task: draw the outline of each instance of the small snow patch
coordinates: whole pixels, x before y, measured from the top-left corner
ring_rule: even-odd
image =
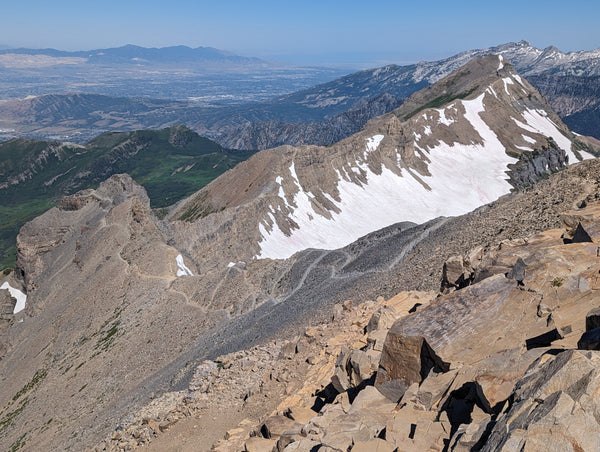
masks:
[[[177,266],[178,264],[177,276],[193,276],[193,274],[189,268],[184,264],[183,256],[180,253],[176,258]]]
[[[516,81],[517,79],[517,82],[523,86],[525,86],[524,83],[521,78],[518,74],[512,74],[513,77]]]
[[[491,86],[487,88],[486,91],[487,92],[497,98],[498,98],[498,97],[496,93],[492,87]]]
[[[572,151],[572,143],[557,127],[555,123],[549,118],[544,110],[534,109],[527,109],[521,113],[526,122],[525,124],[512,117],[513,121],[520,127],[530,132],[539,133],[548,137],[552,137],[558,146],[558,147],[566,151],[570,164],[580,161]]]
[[[378,134],[372,137],[367,139],[366,150],[365,148],[366,153],[369,153],[375,151],[381,142],[384,137],[384,135]]]
[[[514,82],[510,77],[506,77],[502,79],[504,83],[505,90],[508,96],[510,94],[508,90],[508,84],[514,84]]]
[[[0,288],[1,289],[8,289],[11,296],[17,300],[12,314],[16,314],[24,309],[26,301],[27,296],[21,291],[10,286],[8,282],[5,282]]]
[[[536,140],[526,135],[522,135],[523,139],[529,143],[534,144],[536,143]]]
[[[438,111],[440,118],[439,116],[438,124],[443,124],[447,126],[449,126],[453,124],[454,122],[454,120],[449,118],[446,118],[444,109],[439,109]]]

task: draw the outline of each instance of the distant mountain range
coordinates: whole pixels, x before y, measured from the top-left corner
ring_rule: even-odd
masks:
[[[551,105],[575,131],[600,138],[600,92],[598,81],[600,77],[600,50],[564,53],[553,47],[541,50],[524,41],[464,52],[443,60],[432,62],[421,62],[408,66],[389,65],[384,67],[357,72],[318,86],[284,96],[269,102],[276,110],[283,110],[282,105],[286,104],[291,112],[302,111],[305,106],[313,109],[305,121],[286,120],[290,122],[305,122],[320,121],[347,110],[357,103],[386,93],[400,100],[446,76],[474,58],[491,54],[502,55],[545,96]],[[230,136],[236,137],[248,128],[246,124],[221,134],[226,143]],[[275,135],[271,123],[264,120],[265,124],[252,124],[256,134],[261,134],[261,127],[270,130],[271,135]],[[306,141],[302,144],[331,144],[325,141]],[[261,150],[282,142],[265,143]],[[218,141],[222,139],[220,134],[208,134]],[[282,115],[281,121],[291,118],[290,113]],[[246,146],[239,143],[240,148],[250,148],[251,144]],[[284,132],[287,125],[280,125]],[[365,117],[364,122],[370,118]]]
[[[150,64],[158,64],[189,63],[198,64],[213,62],[251,65],[275,66],[275,63],[256,58],[239,56],[232,53],[210,47],[202,47],[192,48],[185,46],[174,46],[159,48],[149,48],[132,45],[126,45],[118,48],[99,49],[84,51],[64,51],[53,49],[32,49],[28,48],[6,49],[0,50],[0,55],[12,55],[45,56],[55,58],[77,58],[82,59],[89,64],[106,64],[110,65],[127,63],[139,65]]]
[[[0,129],[5,131],[4,136],[62,137],[82,143],[105,130],[134,130],[142,128],[160,128],[182,123],[225,146],[243,149],[264,149],[284,144],[300,145],[307,144],[328,145],[357,132],[371,118],[392,110],[414,92],[435,82],[475,57],[491,54],[502,55],[541,92],[566,123],[577,133],[600,137],[600,51],[562,53],[553,47],[542,50],[523,41],[484,49],[468,51],[437,62],[422,62],[406,66],[391,65],[350,74],[332,81],[260,102],[237,105],[218,106],[170,100],[131,99],[82,94],[62,94],[10,101],[0,104]],[[132,56],[128,45],[115,53]],[[196,49],[182,51],[186,56]]]
[[[225,51],[207,47],[190,48],[185,46],[177,46],[161,48],[148,48],[130,45],[124,47],[70,52],[52,49],[0,49],[0,100],[20,98],[50,94],[81,93],[128,97],[142,97],[175,100],[193,100],[197,105],[218,104],[233,104],[265,100],[331,80],[348,72],[339,69],[322,67],[298,67],[287,64],[236,55]]]

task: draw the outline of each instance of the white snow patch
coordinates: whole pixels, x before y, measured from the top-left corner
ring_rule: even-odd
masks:
[[[497,70],[499,71],[499,70],[503,69],[504,66],[503,61],[504,59],[502,55],[498,55],[499,59],[499,65]]]
[[[339,211],[329,211],[330,219],[314,211],[304,191],[299,191],[294,197],[293,203],[297,206],[289,216],[299,227],[287,235],[275,223],[270,233],[259,223],[262,239],[259,244],[261,250],[257,258],[284,259],[301,250],[309,248],[334,249],[342,247],[375,230],[402,221],[422,223],[439,216],[453,216],[468,212],[509,192],[511,188],[506,175],[507,165],[518,160],[509,157],[495,134],[482,119],[479,114],[484,110],[483,94],[476,99],[462,102],[466,111],[465,116],[483,139],[483,144],[462,145],[458,144],[449,145],[442,142],[433,148],[426,148],[423,152],[431,162],[428,168],[431,176],[424,176],[408,171],[398,173],[384,166],[380,174],[373,173],[366,164],[360,166],[368,181],[361,186],[342,177],[341,170],[336,170],[338,176],[337,189],[339,193],[339,201],[324,193]]]
[[[424,131],[425,135],[430,136],[432,132],[431,129],[432,128],[428,125],[424,127]]]
[[[495,91],[494,91],[493,87],[489,86],[486,90],[487,92],[497,98],[498,98],[498,97]]]
[[[8,289],[11,296],[17,300],[12,314],[16,314],[21,311],[25,308],[26,300],[27,296],[19,290],[10,286],[8,282],[4,282],[0,288],[1,289]]]
[[[180,254],[176,257],[176,261],[178,266],[177,275],[178,277],[183,276],[193,276],[193,274],[189,268],[184,264],[183,256]]]
[[[444,109],[439,109],[438,112],[440,117],[438,121],[438,124],[443,124],[447,126],[449,126],[453,124],[454,122],[454,120],[449,118],[446,118]]]
[[[416,141],[417,139],[417,141],[421,139],[421,135],[416,132],[413,132],[415,139]]]
[[[235,266],[235,262],[229,262],[227,266],[229,268],[233,267]]]
[[[512,74],[512,77],[520,84],[524,87],[525,86],[521,78],[518,74]]]
[[[514,84],[514,82],[511,77],[506,77],[502,79],[504,83],[505,90],[508,96],[510,94],[508,90],[508,84]]]
[[[585,151],[580,150],[579,153],[582,157],[582,160],[585,160],[597,158],[595,156]]]
[[[367,139],[367,142],[365,150],[364,157],[367,158],[368,153],[374,152],[378,147],[384,137],[384,135],[378,134],[372,137]]]
[[[529,152],[533,151],[532,148],[523,146],[514,146],[518,149],[525,151],[529,151]]]
[[[535,144],[536,142],[536,140],[528,136],[523,134],[522,136],[524,140],[528,142],[528,143]]]
[[[522,128],[531,132],[539,133],[548,137],[551,137],[561,149],[565,150],[571,164],[580,161],[572,151],[572,143],[557,127],[555,123],[549,118],[544,110],[532,109],[528,109],[521,113],[527,124],[525,124],[513,118],[513,121]]]

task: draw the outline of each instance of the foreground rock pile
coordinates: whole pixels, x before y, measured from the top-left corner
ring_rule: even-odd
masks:
[[[479,248],[447,260],[441,292],[403,292],[388,300],[369,301],[354,307],[350,301],[337,306],[330,323],[307,328],[303,336],[271,343],[201,363],[187,391],[166,395],[123,425],[96,450],[130,450],[146,444],[158,451],[173,443],[169,436],[174,424],[191,419],[201,424],[219,411],[227,412],[231,422],[211,450],[223,451],[403,451],[444,450],[523,451],[546,450],[600,451],[600,295],[600,204],[592,204],[561,215],[566,228],[546,231],[524,240],[506,240],[491,249]],[[208,436],[207,431],[196,433],[198,441]],[[211,445],[196,445],[206,451]]]
[[[244,446],[246,451],[332,451],[515,450],[600,451],[600,366],[600,343],[597,339],[600,271],[600,207],[594,205],[562,215],[568,230],[550,230],[525,240],[506,241],[494,250],[475,250],[467,256],[451,258],[447,269],[456,268],[456,262],[465,262],[462,271],[445,272],[445,276],[456,275],[456,281],[445,280],[444,294],[425,307],[418,307],[403,315],[384,306],[377,311],[366,326],[363,346],[345,349],[339,354],[330,384],[317,391],[312,398],[292,397],[282,403],[279,410],[254,430]]]

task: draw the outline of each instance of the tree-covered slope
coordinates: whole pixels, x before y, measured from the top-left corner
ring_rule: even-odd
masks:
[[[15,256],[15,238],[21,225],[46,210],[64,196],[83,189],[95,187],[112,174],[127,173],[147,189],[153,207],[160,208],[168,206],[193,193],[236,164],[250,156],[252,152],[233,151],[226,149],[182,126],[176,126],[156,131],[145,130],[130,132],[108,132],[100,135],[83,146],[65,143],[26,139],[16,139],[0,143],[0,260],[0,268],[10,266]]]

